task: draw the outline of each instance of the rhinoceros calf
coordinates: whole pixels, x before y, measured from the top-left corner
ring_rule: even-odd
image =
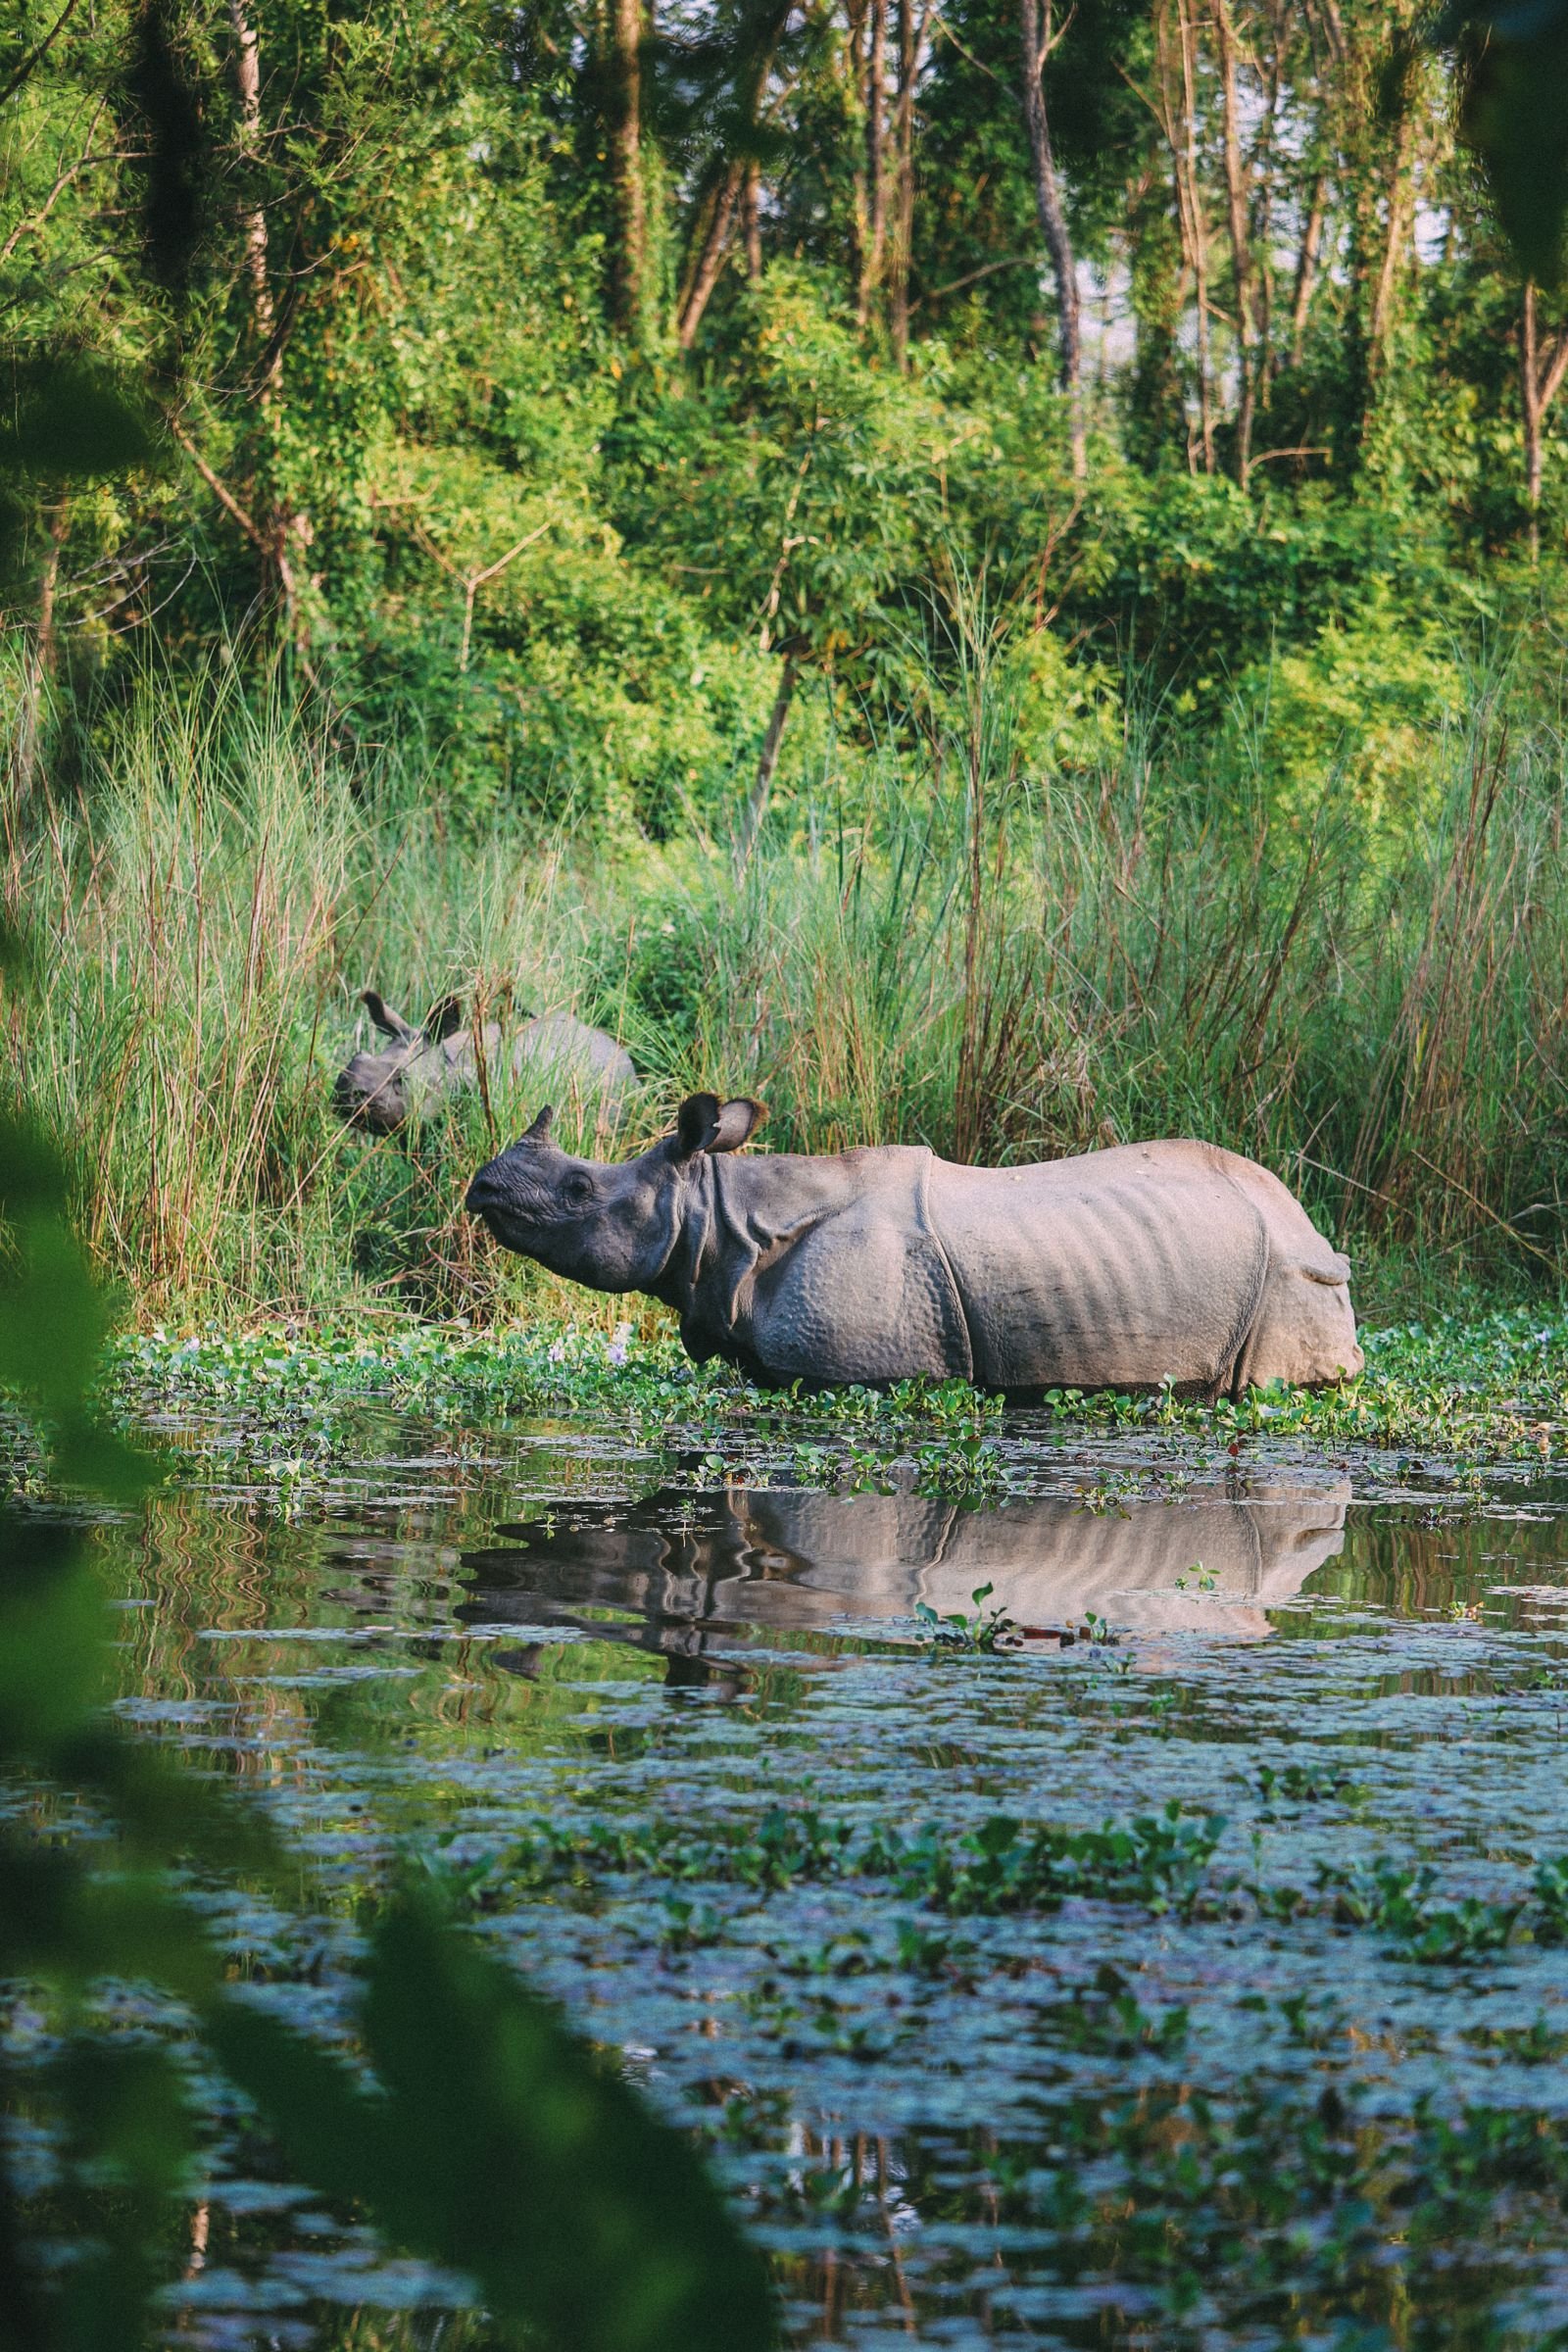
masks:
[[[1285,1187],[1260,1165],[1198,1141],[1160,1141],[1016,1168],[985,1169],[945,1163],[925,1147],[872,1147],[831,1155],[732,1155],[765,1115],[758,1102],[702,1094],[682,1103],[675,1132],[633,1160],[614,1165],[572,1158],[552,1145],[548,1108],[521,1139],[475,1175],[466,1201],[504,1245],[567,1277],[608,1292],[643,1291],[678,1309],[683,1345],[698,1362],[719,1354],[763,1384],[882,1384],[913,1376],[961,1377],[1013,1396],[1054,1388],[1151,1388],[1164,1381],[1210,1397],[1276,1380],[1316,1387],[1355,1374],[1362,1364],[1348,1289],[1348,1269]]]
[[[356,1053],[334,1082],[333,1101],[338,1113],[352,1124],[390,1134],[430,1117],[448,1095],[476,1086],[478,1073],[473,1035],[457,998],[446,998],[422,1027],[415,1028],[370,989],[360,997],[388,1045],[379,1053]],[[498,1023],[487,1023],[481,1032],[487,1068],[493,1072],[508,1065],[517,1077],[527,1073],[572,1080],[609,1101],[623,1097],[638,1081],[628,1053],[612,1036],[564,1012],[526,1019],[509,1042]]]

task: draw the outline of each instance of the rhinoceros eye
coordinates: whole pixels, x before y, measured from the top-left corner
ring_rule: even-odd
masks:
[[[574,1209],[581,1209],[590,1205],[594,1198],[594,1187],[592,1179],[583,1172],[574,1172],[565,1179],[563,1189],[564,1197],[567,1204]]]

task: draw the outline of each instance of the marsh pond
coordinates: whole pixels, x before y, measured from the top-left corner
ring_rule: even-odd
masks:
[[[135,1515],[100,1517],[92,1538],[122,1621],[121,1717],[264,1800],[310,1866],[311,1907],[287,1920],[232,1890],[213,1900],[257,1999],[329,2036],[344,2022],[368,1899],[412,1861],[668,2114],[688,2123],[775,2272],[789,2346],[1534,2346],[1568,2330],[1568,1479],[1241,1433],[1100,1429],[1016,1411],[968,1436],[737,1413],[428,1418],[358,1403],[315,1454],[241,1403],[192,1392],[145,1407],[176,1469]],[[168,2335],[188,2347],[470,2347],[491,2341],[466,2282],[408,2260],[292,2184],[235,2101],[211,2084],[208,2172],[172,2243]]]

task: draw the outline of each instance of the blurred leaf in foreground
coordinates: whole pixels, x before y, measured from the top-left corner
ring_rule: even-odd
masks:
[[[1484,0],[1454,0],[1436,25],[1435,40],[1455,52],[1462,135],[1478,157],[1502,230],[1514,250],[1522,272],[1545,287],[1558,286],[1563,276],[1565,221],[1568,218],[1568,0],[1510,0],[1504,5],[1487,5]]]
[[[425,1901],[407,1899],[387,1912],[373,1938],[363,2026],[378,2087],[363,2087],[345,2067],[261,2012],[230,2006],[213,2021],[212,2038],[225,2068],[255,2098],[299,2171],[331,2195],[364,2198],[398,2242],[472,2274],[491,2312],[541,2329],[549,2343],[603,2352],[741,2352],[774,2340],[766,2271],[722,2210],[689,2141],[661,2122],[505,1966],[450,1926]]]

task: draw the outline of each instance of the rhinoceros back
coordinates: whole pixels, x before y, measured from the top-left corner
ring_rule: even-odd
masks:
[[[543,1075],[582,1083],[613,1094],[634,1087],[637,1075],[629,1054],[614,1038],[564,1011],[529,1018],[519,1031],[512,1047],[513,1068],[518,1077]]]
[[[826,1383],[956,1375],[1002,1391],[1177,1387],[1211,1394],[1276,1379],[1316,1384],[1360,1369],[1344,1258],[1335,1253],[1286,1188],[1260,1166],[1202,1143],[1173,1140],[1006,1170],[943,1163],[923,1148],[884,1147],[826,1156],[762,1154],[711,1162],[715,1240],[681,1324],[684,1341],[698,1359],[721,1352],[760,1379]]]
[[[1345,1261],[1336,1258],[1288,1192],[1262,1170],[1207,1145],[1179,1141],[1125,1147],[1016,1169],[982,1170],[936,1162],[929,1183],[930,1218],[948,1255],[964,1311],[977,1380],[1000,1389],[1150,1387],[1168,1379],[1183,1389],[1217,1393],[1234,1385],[1259,1319],[1279,1321],[1271,1295],[1290,1258],[1316,1258],[1319,1282],[1337,1289],[1348,1318]],[[1247,1360],[1246,1378],[1327,1378],[1353,1366],[1343,1346],[1338,1359],[1309,1367]]]

